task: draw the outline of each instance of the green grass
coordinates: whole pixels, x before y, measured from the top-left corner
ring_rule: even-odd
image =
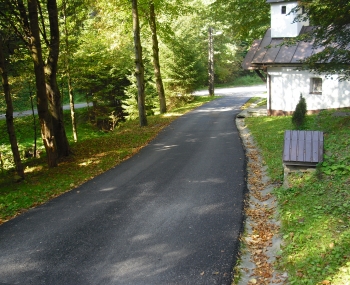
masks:
[[[288,179],[291,186],[288,190],[280,186],[275,191],[279,206],[279,213],[282,223],[281,231],[284,241],[279,257],[278,266],[283,270],[288,270],[290,284],[332,284],[336,285],[345,284],[350,284],[350,136],[350,117],[339,117],[333,116],[334,111],[323,111],[318,115],[308,116],[303,129],[324,131],[324,147],[325,151],[324,162],[317,167],[317,171],[310,173],[297,173],[290,175]],[[269,117],[247,118],[246,122],[261,151],[265,163],[268,167],[270,176],[274,182],[282,182],[283,177],[282,160],[282,154],[284,130],[293,128],[290,115],[286,117]]]
[[[241,108],[242,109],[247,109],[251,107],[253,106],[251,105],[255,105],[259,107],[259,106],[263,106],[267,104],[267,99],[265,98],[257,97],[253,97],[249,99]]]
[[[23,160],[26,179],[18,183],[13,182],[14,172],[11,166],[10,148],[8,144],[6,131],[5,120],[0,120],[0,149],[3,160],[9,169],[1,168],[0,173],[0,224],[28,209],[41,204],[63,193],[72,189],[111,168],[136,153],[159,133],[158,132],[179,116],[215,98],[201,96],[195,98],[190,102],[172,110],[164,115],[148,116],[148,127],[139,127],[139,120],[129,121],[122,124],[112,132],[104,132],[96,129],[86,121],[86,109],[77,110],[78,132],[79,141],[76,143],[70,142],[73,155],[60,161],[59,166],[55,168],[47,169],[45,155],[40,158]],[[19,118],[15,121],[20,151],[32,146],[33,140],[32,121],[31,117]],[[72,135],[69,119],[69,113],[65,112],[67,134],[70,139]],[[41,141],[38,137],[38,148],[43,149]]]
[[[267,98],[265,98],[261,100],[257,105],[258,106],[266,106],[267,104]]]

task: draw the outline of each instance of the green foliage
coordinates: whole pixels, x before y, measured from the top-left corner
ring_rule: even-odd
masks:
[[[233,82],[233,86],[248,86],[257,85],[262,84],[260,85],[266,84],[260,79],[262,78],[258,77],[255,73],[253,73],[249,75],[240,76],[236,77]]]
[[[155,109],[159,109],[159,104],[158,97],[154,82],[152,78],[153,70],[149,62],[146,59],[145,64],[145,102],[146,112],[147,116],[154,115]],[[136,79],[133,74],[128,76],[128,79],[131,84],[125,88],[125,97],[122,102],[124,102],[122,106],[126,113],[126,118],[130,120],[131,119],[135,119],[139,117],[138,107],[137,104],[138,92],[136,84]]]
[[[58,72],[58,85],[64,103],[68,103],[68,81],[67,69],[69,65],[75,103],[84,101],[95,103],[88,118],[97,126],[104,130],[114,129],[116,121],[120,121],[126,112],[121,107],[122,101],[131,118],[137,116],[134,79],[133,75],[134,65],[131,7],[130,2],[125,0],[110,1],[104,0],[94,2],[58,0],[60,32],[60,50]],[[189,99],[188,94],[207,83],[208,27],[216,23],[214,28],[224,33],[215,36],[214,42],[215,54],[215,73],[216,83],[232,82],[240,73],[240,62],[243,52],[241,43],[233,40],[234,34],[230,32],[231,28],[228,24],[232,19],[225,20],[228,10],[238,4],[238,0],[233,4],[226,4],[214,13],[214,6],[205,1],[161,0],[154,0],[157,18],[157,25],[160,53],[160,62],[167,99],[172,105],[181,104]],[[11,90],[16,111],[31,109],[30,98],[31,94],[36,105],[35,83],[31,58],[28,51],[11,30],[8,47]],[[146,106],[148,115],[152,114],[159,103],[155,92],[153,72],[151,65],[151,35],[148,25],[149,1],[140,0],[139,4],[141,25],[141,33],[146,71]],[[7,31],[9,18],[14,19],[15,15],[11,5],[16,2],[7,0],[1,2],[0,25]],[[5,113],[5,103],[0,99],[0,112]],[[2,136],[5,140],[3,149],[8,147],[7,136]],[[46,25],[47,18],[45,14],[41,25]],[[22,132],[20,125],[15,129],[18,133]],[[45,47],[43,52],[46,58],[48,51]],[[256,26],[250,31],[257,31]]]
[[[300,95],[300,98],[295,110],[292,116],[292,122],[296,129],[300,129],[304,124],[307,111],[307,107],[306,103],[305,98],[302,97],[302,95]]]
[[[214,44],[214,61],[215,83],[220,84],[232,82],[243,76],[241,64],[243,59],[243,47],[233,43],[231,38],[226,36],[224,33],[220,35],[216,35],[213,40]],[[243,85],[247,86],[246,84]]]
[[[288,182],[291,188],[287,189],[282,187],[275,189],[279,207],[279,212],[282,223],[283,246],[280,253],[279,264],[280,269],[288,272],[288,280],[290,284],[329,284],[340,285],[350,282],[350,195],[348,190],[350,181],[350,160],[348,155],[350,146],[350,116],[338,116],[335,110],[326,110],[317,115],[308,116],[304,129],[324,131],[324,147],[325,153],[324,160],[317,168],[316,172],[306,173],[299,172],[288,175]],[[246,119],[247,126],[252,133],[262,152],[264,160],[268,166],[270,175],[273,179],[281,182],[282,167],[281,165],[284,131],[291,128],[290,116],[284,117],[263,117]],[[344,110],[345,115],[349,110]]]
[[[61,38],[58,77],[58,83],[64,102],[68,102],[68,93],[66,67],[69,63],[74,94],[79,96],[78,102],[88,96],[88,101],[95,101],[104,106],[120,100],[131,100],[132,96],[128,94],[126,99],[124,92],[125,88],[129,89],[134,67],[133,43],[131,33],[132,24],[130,3],[124,0],[120,0],[112,2],[103,0],[87,3],[79,0],[72,2],[61,0],[58,3]],[[200,86],[205,85],[207,80],[207,33],[208,27],[213,21],[214,14],[209,13],[210,7],[201,1],[177,1],[156,0],[154,2],[157,14],[157,25],[160,50],[160,64],[162,69],[163,79],[168,96],[190,93]],[[16,52],[11,55],[12,79],[11,83],[13,98],[16,103],[17,110],[30,109],[29,92],[29,82],[34,86],[31,62],[28,58],[27,50],[22,47],[17,49],[11,49]],[[216,82],[223,83],[232,81],[240,71],[240,56],[235,56],[240,52],[237,45],[233,43],[231,34],[226,31],[221,35],[215,37],[215,64]],[[146,61],[151,62],[151,35],[148,25],[149,1],[139,1],[142,43]],[[149,105],[153,107],[157,103],[151,90],[146,96]],[[146,88],[153,89],[153,76],[150,72]],[[0,99],[0,108],[4,113],[5,107]],[[4,7],[8,8],[10,1],[5,1]],[[127,104],[131,106],[136,105],[136,100]],[[64,1],[66,5],[66,14],[63,13]],[[218,21],[218,28],[224,31]],[[0,23],[5,23],[1,17]],[[105,117],[111,116],[108,112]]]
[[[180,17],[172,24],[172,28],[175,32],[167,36],[161,46],[161,59],[163,70],[163,78],[164,86],[168,95],[189,94],[191,93],[200,86],[202,86],[207,79],[207,48],[203,46],[207,38],[206,30],[204,35],[203,33],[201,24],[203,23],[197,15],[185,15]]]
[[[225,29],[225,33],[231,34],[238,43],[245,42],[249,45],[254,39],[261,38],[262,36],[270,25],[270,4],[265,2],[267,0],[234,0],[230,1],[222,0],[216,0],[211,6],[212,17],[215,19],[215,23],[220,23]]]
[[[180,43],[175,43],[171,52],[172,56],[168,58],[166,64],[167,68],[164,72],[165,78],[164,77],[165,88],[172,94],[183,94],[181,95],[192,93],[197,88],[203,84],[203,74],[206,70],[203,65],[202,61],[198,58],[198,54],[191,48],[191,44],[185,43],[186,42]]]
[[[306,13],[296,18],[296,21],[304,20],[306,18],[310,19],[311,24],[315,26],[314,31],[308,35],[307,40],[314,41],[314,45],[318,50],[320,52],[315,53],[305,60],[306,68],[318,72],[323,72],[331,75],[336,73],[340,73],[340,79],[350,79],[350,71],[348,67],[350,63],[350,51],[348,45],[350,38],[350,19],[348,16],[350,12],[350,3],[346,0],[318,0],[312,1],[308,0],[300,1],[300,3],[296,10],[305,9]],[[300,38],[300,40],[305,40],[305,38]]]

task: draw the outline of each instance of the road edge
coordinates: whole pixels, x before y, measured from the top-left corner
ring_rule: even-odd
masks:
[[[274,265],[277,260],[281,245],[282,239],[279,233],[280,222],[277,213],[277,202],[271,191],[277,186],[272,184],[267,174],[267,167],[263,165],[261,154],[250,132],[245,123],[244,119],[237,116],[235,122],[245,149],[247,164],[247,194],[245,212],[245,220],[243,233],[240,242],[240,246],[239,261],[233,271],[237,276],[237,284],[233,280],[232,285],[274,284],[278,285],[287,284],[288,274],[285,272],[278,272]]]

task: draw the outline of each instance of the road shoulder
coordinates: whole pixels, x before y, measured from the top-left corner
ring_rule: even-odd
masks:
[[[236,124],[246,151],[247,163],[247,171],[248,175],[247,180],[248,194],[245,209],[245,226],[244,233],[241,239],[241,246],[240,261],[233,272],[240,277],[238,282],[231,285],[271,284],[275,284],[279,285],[286,284],[288,276],[286,272],[279,272],[274,268],[274,264],[278,258],[278,254],[280,250],[281,240],[279,233],[279,229],[280,223],[277,216],[277,203],[275,198],[272,193],[275,186],[271,182],[267,174],[267,169],[262,163],[260,152],[254,140],[244,122],[244,118],[252,114],[254,117],[257,113],[251,108],[244,111],[243,116],[237,116],[236,120]],[[265,115],[259,109],[258,115]]]

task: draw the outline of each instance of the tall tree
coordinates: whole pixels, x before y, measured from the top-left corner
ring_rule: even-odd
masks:
[[[48,49],[48,57],[44,68],[46,81],[46,89],[50,110],[52,117],[54,134],[57,146],[58,156],[62,157],[70,155],[70,150],[63,119],[63,111],[60,92],[58,87],[57,80],[58,59],[59,55],[60,37],[58,19],[58,10],[56,0],[47,0],[47,9],[49,20],[49,36],[47,36],[44,29],[43,36]],[[44,21],[41,8],[39,9],[42,22]],[[45,29],[45,25],[41,28]]]
[[[62,7],[64,31],[65,43],[65,57],[66,73],[68,84],[69,99],[70,105],[71,118],[72,126],[73,137],[75,142],[77,142],[78,138],[75,114],[74,96],[72,82],[71,74],[70,61],[71,56],[69,39],[69,35],[67,19],[67,5],[66,0],[63,0]]]
[[[138,4],[137,0],[132,0],[132,6],[133,28],[134,39],[135,61],[135,75],[137,80],[138,96],[138,102],[139,118],[140,126],[147,126],[147,121],[145,103],[145,95],[144,72],[144,67],[142,55],[142,50],[140,34],[140,30],[138,10]]]
[[[59,156],[65,156],[69,154],[69,146],[63,123],[63,112],[61,104],[61,98],[56,79],[59,48],[58,10],[56,0],[46,0],[46,10],[42,9],[40,1],[36,0],[28,0],[26,6],[22,0],[5,0],[3,4],[7,13],[0,12],[2,21],[9,23],[18,36],[26,43],[34,63],[34,71],[36,79],[37,99],[37,105],[43,141],[46,149],[49,167],[57,166],[57,160]],[[45,64],[43,57],[42,45],[42,41],[46,44],[47,50],[44,54],[48,56]],[[49,30],[46,23],[48,16]]]
[[[44,53],[47,57],[46,61],[42,58],[44,65],[45,83],[47,99],[49,106],[49,112],[52,117],[51,120],[53,125],[52,130],[54,133],[53,137],[57,144],[57,154],[59,157],[69,155],[69,145],[63,122],[63,111],[61,101],[61,97],[57,83],[57,73],[59,49],[60,41],[58,23],[58,10],[56,0],[46,0],[46,10],[41,6],[41,2],[37,0],[31,0],[27,2],[27,7],[22,0],[4,0],[4,4],[7,14],[1,13],[2,18],[10,24],[14,30],[23,40],[29,48],[32,55],[30,38],[29,34],[33,34],[32,30],[32,25],[37,26],[39,35],[41,54],[43,58],[43,47],[42,43],[44,43],[47,49]],[[29,12],[29,7],[34,7],[32,12]],[[31,17],[36,12],[35,18]]]
[[[16,135],[13,119],[13,107],[12,100],[10,92],[10,86],[8,80],[8,76],[5,59],[3,39],[0,32],[0,71],[2,78],[2,83],[4,94],[6,105],[6,121],[7,129],[8,133],[14,160],[16,172],[24,180],[24,169],[21,161]]]
[[[26,41],[30,50],[34,65],[34,69],[36,81],[37,101],[38,114],[41,125],[41,130],[43,142],[46,150],[47,158],[49,167],[54,167],[58,165],[58,158],[55,137],[53,130],[52,117],[49,112],[48,105],[48,100],[46,92],[46,87],[44,67],[40,34],[37,0],[28,0],[28,18],[25,7],[22,1],[18,0],[17,3],[18,10],[20,13],[25,34],[30,41]]]
[[[157,34],[157,30],[156,19],[154,1],[152,0],[149,3],[149,25],[151,30],[152,36],[152,43],[153,59],[154,73],[155,75],[157,92],[159,97],[160,107],[160,113],[162,114],[166,112],[166,102],[164,88],[162,79],[161,72],[159,57],[159,47]]]

